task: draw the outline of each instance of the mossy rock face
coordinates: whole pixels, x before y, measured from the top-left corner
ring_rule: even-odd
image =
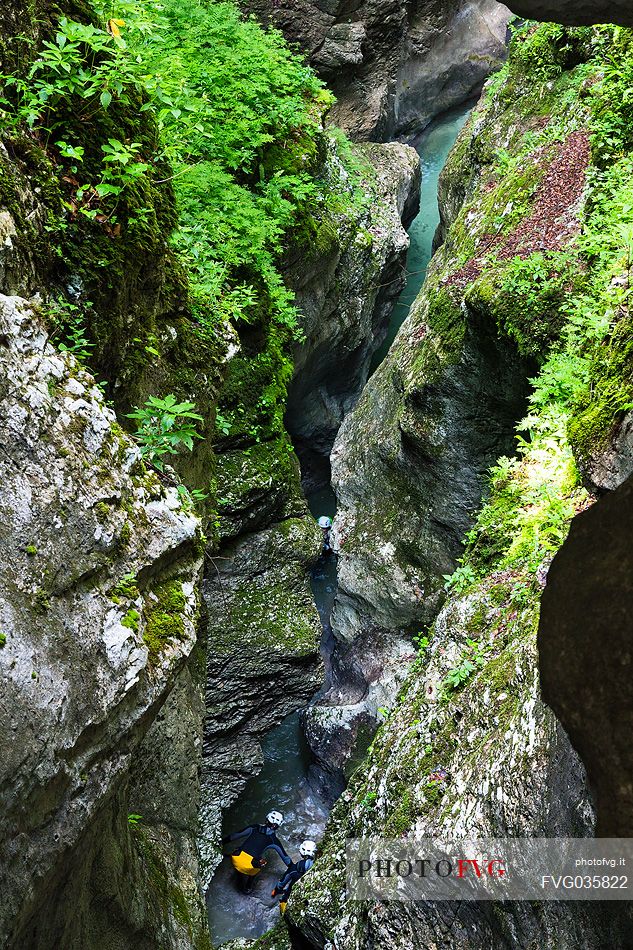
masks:
[[[305,705],[321,684],[323,675],[319,650],[322,628],[309,583],[308,568],[319,557],[323,535],[311,517],[301,516],[292,516],[259,531],[246,533],[224,545],[218,557],[214,556],[203,589],[206,607],[207,673],[206,745],[202,779],[202,819],[204,835],[200,843],[205,882],[219,861],[214,839],[220,832],[221,811],[233,802],[249,778],[262,767],[260,740],[286,716]]]
[[[112,910],[119,898],[129,913],[153,898],[144,874],[130,870],[129,842],[112,803],[123,803],[129,771],[146,732],[161,710],[197,640],[198,586],[202,563],[197,545],[198,518],[183,509],[176,488],[166,488],[140,461],[138,450],[121,429],[92,376],[80,368],[72,355],[58,353],[49,342],[41,317],[26,300],[0,296],[0,393],[3,454],[2,482],[10,502],[4,510],[1,534],[3,645],[0,653],[5,693],[22,740],[17,761],[15,743],[2,749],[2,780],[8,788],[2,839],[10,848],[15,829],[21,821],[31,843],[12,864],[12,882],[1,890],[0,929],[17,946],[111,946],[128,927]],[[139,947],[155,946],[160,920],[149,913],[130,930],[144,930]],[[160,648],[152,653],[142,637],[148,629]],[[59,757],[65,757],[67,774],[59,783]],[[60,878],[55,874],[61,859],[67,872]],[[130,897],[130,872],[139,893]]]
[[[303,501],[299,486],[299,467],[292,445],[285,433],[276,439],[257,443],[244,450],[237,449],[219,454],[217,461],[217,504],[220,537],[229,539],[249,531],[257,530],[268,525],[275,519],[284,518],[287,513],[303,511]]]
[[[622,271],[622,218],[630,225],[631,142],[620,110],[619,82],[607,68],[616,46],[628,77],[631,35],[607,28],[591,31],[527,24],[515,37],[507,69],[490,82],[443,175],[444,243],[430,266],[427,282],[386,360],[369,383],[355,412],[345,422],[334,452],[334,475],[340,502],[334,532],[340,546],[340,589],[333,624],[349,656],[377,618],[395,642],[409,622],[423,645],[358,771],[333,809],[316,866],[294,892],[289,919],[316,946],[330,940],[343,950],[365,945],[367,932],[377,945],[400,948],[419,945],[479,948],[522,944],[603,946],[605,921],[590,908],[499,906],[493,914],[471,908],[445,911],[424,902],[357,904],[346,898],[345,843],[350,838],[490,837],[592,835],[593,817],[583,766],[540,696],[535,638],[541,595],[551,557],[565,539],[570,519],[593,502],[581,482],[576,461],[593,484],[612,488],[633,469],[628,278]],[[469,489],[464,475],[506,431],[509,441],[520,418],[521,433],[514,447]],[[496,371],[513,363],[508,380],[523,380],[526,400],[516,399],[514,420],[497,396],[508,391]],[[614,114],[622,137],[610,160],[604,161],[605,135]],[[474,162],[460,183],[460,161]]]
[[[224,343],[203,330],[189,308],[186,276],[167,242],[177,217],[168,167],[155,165],[123,193],[116,209],[118,224],[112,228],[98,216],[94,221],[73,210],[76,185],[70,172],[65,173],[57,147],[33,131],[4,132],[0,149],[0,231],[4,231],[0,265],[0,290],[29,296],[36,292],[71,300],[85,315],[87,338],[92,345],[90,364],[98,379],[107,381],[109,394],[122,414],[151,395],[170,391],[194,400],[205,419],[203,435],[210,437]],[[156,152],[157,131],[151,110],[146,112],[143,92],[131,90],[127,106],[113,100],[109,109],[96,110],[87,118],[82,102],[61,101],[54,118],[84,152],[81,170],[88,180],[99,180],[103,144],[110,138],[139,144],[143,156]],[[0,57],[6,70],[24,75],[40,43],[51,34],[61,15],[87,23],[96,22],[89,3],[67,2],[63,6],[35,0],[22,10],[2,12],[3,37],[13,37],[9,45],[0,40]],[[193,457],[176,461],[194,488],[208,489],[211,461],[209,440],[197,444]],[[35,40],[19,53],[19,44],[12,41],[17,31]]]
[[[173,580],[151,589],[146,600],[144,622],[143,639],[148,648],[150,661],[157,659],[171,640],[182,640],[185,630],[187,600],[183,591],[182,581]]]
[[[463,596],[453,597],[437,618],[428,647],[421,652],[392,712],[373,740],[367,759],[350,780],[348,788],[333,810],[315,867],[295,890],[289,911],[291,922],[304,934],[332,940],[345,949],[354,947],[357,934],[370,926],[391,947],[407,947],[404,935],[414,928],[416,938],[432,944],[444,922],[443,912],[427,911],[427,904],[390,903],[379,910],[344,899],[345,847],[349,838],[492,837],[557,834],[562,826],[580,835],[589,833],[591,813],[580,763],[561,734],[551,712],[539,701],[535,646],[539,593],[536,589],[518,613],[506,602],[500,604],[499,588],[507,585],[507,577],[492,575]],[[566,911],[553,906],[537,916],[519,907],[505,910],[495,924],[481,914],[469,917],[468,946],[484,947],[518,923],[536,937],[571,925]],[[471,650],[469,642],[474,627],[481,660],[465,684],[456,690],[446,684],[450,673]],[[542,794],[553,783],[566,794],[555,800]],[[582,922],[595,937],[598,925],[589,912]],[[455,948],[467,945],[452,941]]]

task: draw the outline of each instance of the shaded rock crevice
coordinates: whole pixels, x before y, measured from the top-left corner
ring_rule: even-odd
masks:
[[[405,266],[409,240],[405,230],[419,210],[420,165],[417,153],[410,147],[393,143],[358,147],[355,152],[367,165],[367,181],[364,185],[373,201],[357,213],[340,219],[334,250],[306,261],[304,254],[289,255],[285,267],[286,283],[295,293],[305,340],[294,352],[294,376],[289,389],[286,416],[287,428],[302,457],[304,475],[314,467],[310,459],[315,455],[327,460],[342,420],[353,408],[367,380],[372,356],[384,339],[395,302],[405,283]]]
[[[633,589],[630,540],[633,527],[633,481],[629,478],[626,482],[572,522],[569,537],[554,559],[543,596],[538,638],[539,663],[543,696],[565,728],[585,765],[597,808],[596,835],[603,837],[630,837],[633,826],[633,763],[628,738],[633,705],[632,685],[629,670],[632,662],[630,628]]]
[[[415,212],[419,186],[418,154],[405,145],[360,148],[355,155],[364,171],[360,179],[352,182],[332,145],[323,174],[340,180],[344,208],[337,216],[329,250],[306,257],[305,249],[289,250],[283,267],[288,286],[295,292],[304,342],[295,349],[284,427],[255,442],[248,433],[217,441],[218,547],[209,557],[203,590],[207,616],[207,710],[204,734],[201,849],[206,882],[220,859],[218,847],[222,811],[229,807],[262,764],[260,740],[287,715],[306,705],[324,681],[319,647],[323,630],[310,587],[309,570],[319,557],[323,537],[308,510],[301,488],[301,475],[289,432],[304,462],[304,474],[317,481],[344,413],[355,400],[367,376],[371,356],[381,339],[403,277],[408,238],[402,222]],[[309,444],[311,455],[304,455],[302,447]],[[245,357],[238,349],[232,359]]]

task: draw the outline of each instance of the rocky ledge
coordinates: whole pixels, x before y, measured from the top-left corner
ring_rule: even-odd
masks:
[[[143,778],[142,739],[170,710],[165,705],[171,689],[185,674],[187,660],[196,646],[201,545],[198,518],[183,509],[178,492],[146,469],[134,444],[119,428],[94,381],[69,354],[57,353],[48,341],[39,306],[16,297],[0,297],[0,475],[2,486],[0,640],[2,751],[2,884],[0,902],[0,945],[10,947],[106,947],[139,931],[139,946],[191,946],[198,905],[195,849],[187,855],[161,852],[162,832],[127,816],[145,807],[132,777]],[[186,896],[178,881],[178,861],[192,887]],[[152,776],[155,789],[179,777],[169,774]],[[189,759],[196,760],[195,726],[187,740]],[[179,842],[187,840],[186,822],[176,831]],[[188,839],[195,816],[195,789]]]

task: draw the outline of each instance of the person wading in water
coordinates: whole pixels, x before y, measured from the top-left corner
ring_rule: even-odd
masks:
[[[267,815],[265,824],[253,824],[222,839],[224,845],[243,838],[241,844],[231,855],[232,862],[238,876],[238,886],[243,893],[252,893],[256,876],[267,863],[263,855],[269,850],[276,852],[287,867],[291,866],[292,862],[283,845],[277,836],[276,829],[280,827],[283,822],[283,815],[278,811],[273,810]]]

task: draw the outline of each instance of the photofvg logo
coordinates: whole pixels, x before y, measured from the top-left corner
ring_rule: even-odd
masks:
[[[633,899],[633,839],[510,838],[504,839],[376,839],[355,839],[347,842],[347,896],[353,900],[627,900]]]

